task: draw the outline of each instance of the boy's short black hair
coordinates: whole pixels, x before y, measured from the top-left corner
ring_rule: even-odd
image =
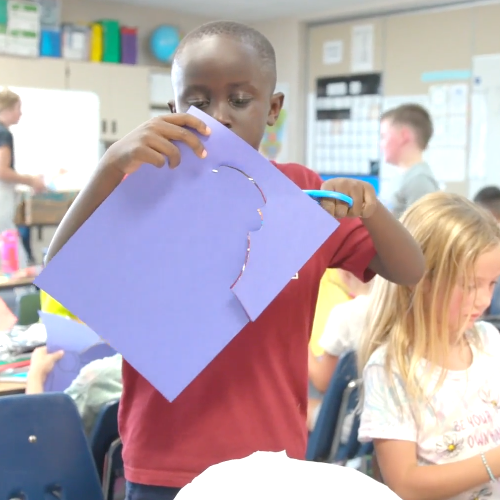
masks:
[[[177,49],[174,57],[174,61],[180,57],[184,48],[190,41],[204,39],[202,38],[219,35],[225,36],[249,45],[255,49],[259,56],[265,69],[269,71],[273,86],[273,91],[276,84],[277,75],[275,50],[269,40],[263,34],[251,27],[241,23],[230,21],[214,21],[202,25],[188,33],[181,41]]]
[[[496,203],[500,203],[500,188],[493,186],[487,186],[479,191],[474,198],[474,202],[481,204]]]
[[[500,189],[495,186],[487,186],[479,191],[474,198],[474,202],[480,205],[494,215],[498,219],[500,219]]]

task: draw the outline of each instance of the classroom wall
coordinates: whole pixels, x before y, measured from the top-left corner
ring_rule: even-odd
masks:
[[[151,56],[148,44],[150,35],[156,27],[162,24],[171,24],[179,27],[183,34],[212,19],[180,13],[164,8],[144,7],[111,1],[65,0],[62,3],[62,22],[74,23],[91,21],[108,18],[117,19],[123,24],[139,28],[139,64],[148,65],[158,65],[157,61]]]
[[[308,33],[308,49],[307,60],[308,82],[307,92],[311,93],[315,91],[316,79],[320,77],[350,75],[350,50],[352,26],[362,24],[374,24],[374,46],[373,71],[383,73],[383,96],[418,95],[427,94],[432,86],[437,83],[447,85],[455,82],[445,80],[438,82],[424,82],[422,74],[430,72],[472,70],[472,56],[491,53],[500,53],[500,38],[498,30],[498,19],[500,19],[500,2],[495,4],[458,6],[454,8],[449,7],[440,9],[387,15],[310,27]],[[323,61],[323,43],[329,40],[341,40],[344,45],[344,58],[340,64],[325,65]],[[468,195],[468,171],[464,180],[447,182],[446,189]],[[471,87],[470,77],[458,82],[467,84],[470,93]]]
[[[287,107],[287,125],[288,139],[286,161],[303,163],[304,155],[304,140],[306,129],[306,123],[303,118],[306,113],[306,103],[304,97],[306,90],[306,82],[304,69],[306,65],[306,54],[307,32],[305,24],[296,18],[289,18],[253,24],[252,26],[266,36],[273,45],[276,53],[277,63],[278,82],[283,82],[287,84],[289,89],[289,95],[285,96]]]

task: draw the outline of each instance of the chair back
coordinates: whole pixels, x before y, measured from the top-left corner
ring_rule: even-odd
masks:
[[[69,396],[62,393],[45,393],[47,394],[6,396],[0,398],[0,476],[0,499],[5,500],[15,499],[38,500],[58,499],[63,500],[103,500],[103,495],[81,420],[75,405]]]
[[[359,416],[354,413],[357,405],[358,397],[359,381],[357,376],[356,357],[355,352],[351,351],[342,355],[339,361],[323,399],[320,411],[314,428],[309,437],[306,455],[306,460],[325,462],[344,462],[355,457],[360,445],[357,440],[357,430],[359,426]],[[352,416],[352,427],[346,439],[342,439],[343,427],[349,414]]]
[[[89,441],[101,484],[103,479],[104,469],[107,454],[113,442],[119,437],[118,426],[118,413],[119,401],[111,401],[102,407],[96,420]]]
[[[38,313],[41,308],[40,291],[36,291],[20,295],[17,298],[17,310],[18,324],[22,326],[28,326],[37,323],[39,319],[39,315]]]

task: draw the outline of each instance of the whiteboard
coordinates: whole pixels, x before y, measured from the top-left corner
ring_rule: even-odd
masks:
[[[58,191],[68,191],[79,190],[85,185],[96,168],[100,157],[100,116],[99,99],[96,94],[89,92],[9,87],[21,97],[23,115],[19,123],[11,128],[14,138],[15,162],[16,171],[22,174],[43,175],[49,188]]]
[[[487,185],[495,185],[500,186],[500,60],[500,54],[493,54],[473,57],[473,87],[471,101],[470,143],[469,166],[469,195],[473,197],[478,190]]]

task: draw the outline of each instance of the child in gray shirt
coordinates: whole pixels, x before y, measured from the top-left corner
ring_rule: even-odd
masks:
[[[423,154],[428,145],[433,134],[433,125],[429,113],[421,106],[414,104],[405,104],[384,113],[381,118],[381,148],[386,162],[397,166],[400,170],[400,174],[394,179],[391,191],[390,208],[396,217],[400,217],[404,211],[416,201],[425,195],[440,190],[439,185],[430,167],[423,159]]]

